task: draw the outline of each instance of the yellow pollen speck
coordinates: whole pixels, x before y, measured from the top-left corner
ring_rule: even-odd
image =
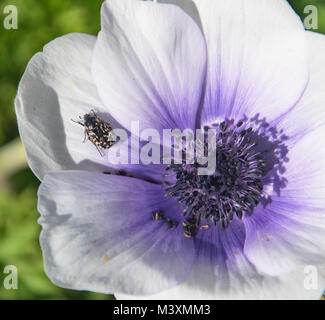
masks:
[[[74,81],[68,84],[68,88],[72,89],[74,86],[77,86],[77,83]]]
[[[239,254],[239,252],[237,251],[235,252],[234,253],[235,256]]]
[[[140,279],[139,281],[138,279],[137,284],[141,285],[143,283]]]
[[[103,258],[106,263],[109,259],[107,255],[104,255]]]

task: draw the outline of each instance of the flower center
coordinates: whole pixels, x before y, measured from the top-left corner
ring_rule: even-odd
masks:
[[[216,128],[216,150],[215,154],[216,168],[214,174],[203,176],[198,174],[198,169],[202,167],[196,159],[191,165],[184,161],[180,164],[170,164],[166,170],[173,170],[176,175],[176,182],[165,189],[165,196],[169,198],[173,197],[177,199],[177,203],[183,207],[182,213],[185,218],[183,222],[184,230],[184,236],[189,238],[195,236],[199,229],[207,229],[211,226],[219,223],[222,228],[226,228],[236,215],[240,220],[245,212],[251,212],[260,202],[263,196],[264,177],[274,166],[275,162],[266,153],[275,151],[274,142],[270,142],[265,131],[261,134],[261,126],[256,127],[251,121],[244,120],[236,122],[232,120],[226,120],[220,123],[216,123],[204,129]],[[270,143],[266,146],[269,150],[265,150],[266,141]],[[204,149],[209,148],[204,143]]]

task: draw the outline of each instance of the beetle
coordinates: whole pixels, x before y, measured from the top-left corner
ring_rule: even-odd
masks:
[[[114,145],[115,141],[115,137],[112,131],[113,131],[111,125],[102,119],[98,117],[94,110],[91,110],[90,113],[85,114],[83,117],[79,117],[83,121],[76,121],[72,119],[71,120],[76,123],[84,127],[85,129],[85,136],[84,143],[87,139],[95,145],[97,149],[101,156],[103,155],[100,149],[108,149]]]

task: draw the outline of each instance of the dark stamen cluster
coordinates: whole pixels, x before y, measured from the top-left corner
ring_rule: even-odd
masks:
[[[194,164],[187,164],[185,160],[180,164],[172,164],[167,167],[167,170],[173,170],[176,174],[177,182],[172,186],[167,186],[165,190],[165,197],[176,197],[178,204],[182,205],[183,209],[182,213],[186,217],[183,224],[184,228],[184,236],[189,238],[195,235],[199,229],[207,229],[210,224],[216,225],[219,222],[222,228],[226,228],[233,219],[234,215],[241,219],[244,212],[249,212],[259,204],[263,190],[262,178],[266,173],[266,161],[261,152],[256,151],[256,134],[251,126],[246,125],[241,121],[237,123],[233,121],[225,121],[221,123],[213,125],[217,128],[216,149],[216,170],[213,175],[206,176],[198,175],[198,169],[203,166],[194,161]]]

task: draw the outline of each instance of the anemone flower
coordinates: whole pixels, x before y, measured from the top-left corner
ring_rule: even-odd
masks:
[[[134,0],[110,0],[103,3],[101,11],[101,30],[97,37],[84,34],[69,34],[54,40],[31,59],[21,80],[15,102],[20,133],[31,169],[42,182],[38,194],[38,207],[42,229],[40,240],[47,276],[59,287],[115,294],[117,298],[175,299],[319,299],[325,287],[324,266],[325,258],[325,169],[324,165],[325,101],[325,38],[321,35],[305,31],[298,17],[285,0],[168,0],[155,2]],[[216,128],[216,170],[212,175],[198,175],[198,164],[111,164],[89,141],[83,144],[83,127],[70,120],[89,114],[93,108],[100,119],[114,128],[122,128],[131,133],[131,121],[138,121],[143,130]]]

